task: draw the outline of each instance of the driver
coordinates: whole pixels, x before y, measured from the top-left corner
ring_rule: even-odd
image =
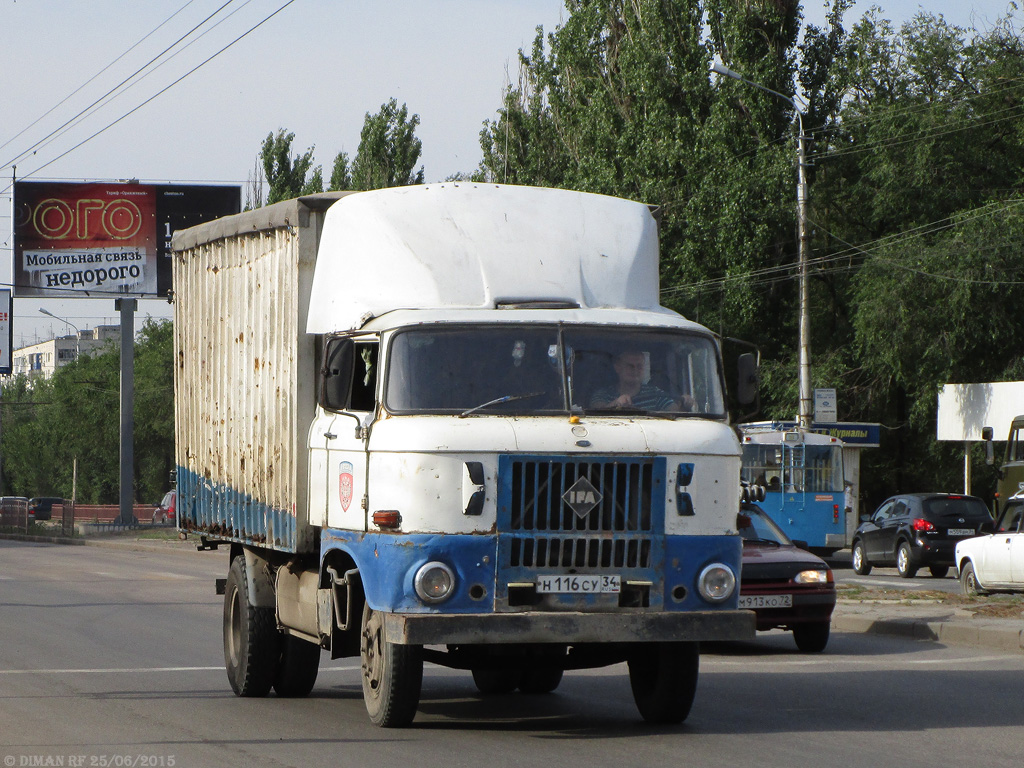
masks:
[[[614,360],[614,368],[618,380],[616,386],[599,389],[591,396],[590,406],[594,408],[633,408],[651,411],[679,411],[679,403],[658,387],[644,381],[646,366],[646,358],[644,353],[639,351],[627,351],[618,354]]]

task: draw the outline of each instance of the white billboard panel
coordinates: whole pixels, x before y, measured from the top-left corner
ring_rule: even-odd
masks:
[[[995,440],[1005,440],[1012,419],[1024,413],[1024,382],[998,382],[970,384],[945,384],[938,396],[937,439],[955,441],[980,441],[983,426],[993,427]]]

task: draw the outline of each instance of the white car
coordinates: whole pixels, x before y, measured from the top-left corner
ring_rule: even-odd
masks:
[[[968,596],[982,594],[991,591],[1024,591],[1024,494],[1024,492],[1009,499],[1003,512],[996,524],[993,533],[963,540],[955,546],[955,555],[959,578],[964,594]]]

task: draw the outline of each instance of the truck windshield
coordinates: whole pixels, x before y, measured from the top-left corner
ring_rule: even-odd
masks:
[[[696,415],[724,419],[725,409],[717,347],[711,338],[689,332],[616,327],[501,324],[486,326],[418,327],[396,333],[390,347],[384,404],[392,413],[448,413],[463,416],[494,414],[539,415],[568,411],[604,414]]]

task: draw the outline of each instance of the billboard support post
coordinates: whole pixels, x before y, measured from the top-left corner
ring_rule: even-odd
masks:
[[[134,408],[134,318],[137,305],[137,298],[115,299],[115,310],[120,311],[120,505],[119,522],[123,525],[130,525],[134,522],[133,517],[134,487],[133,476],[134,454],[133,450]]]

